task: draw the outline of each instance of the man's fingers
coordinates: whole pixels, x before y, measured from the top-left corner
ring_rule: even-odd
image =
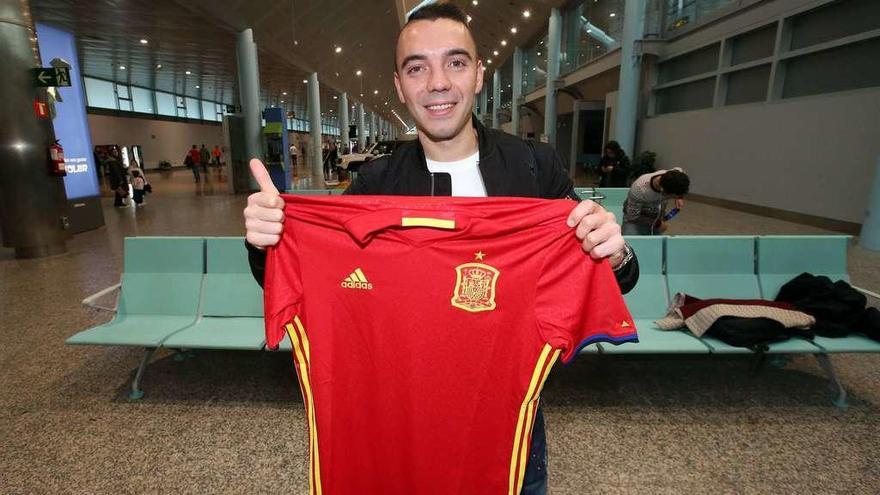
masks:
[[[282,223],[285,217],[283,209],[270,206],[266,207],[258,201],[253,204],[245,208],[244,213],[245,219],[254,219],[271,222]]]
[[[252,245],[258,248],[263,249],[278,244],[280,237],[279,235],[265,234],[250,232],[246,236],[246,240]]]
[[[596,203],[589,200],[584,200],[578,204],[575,208],[573,208],[567,220],[567,226],[572,227],[578,225],[582,218],[589,214],[601,209],[603,208]]]
[[[592,258],[597,259],[602,259],[610,256],[620,251],[623,247],[624,241],[619,229],[615,224],[606,224],[598,229],[593,231],[583,240],[582,244],[585,251],[589,253]]]
[[[279,194],[279,192],[273,183],[266,168],[259,159],[254,158],[250,160],[249,164],[251,172],[258,184],[262,192],[266,192],[270,193]]]
[[[248,233],[263,234],[280,235],[283,231],[283,224],[276,222],[271,222],[255,219],[247,219],[245,223],[246,230]]]

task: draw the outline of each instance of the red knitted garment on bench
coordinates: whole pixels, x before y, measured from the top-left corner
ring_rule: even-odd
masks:
[[[666,317],[655,322],[659,329],[669,330],[687,327],[695,336],[700,337],[721,317],[760,318],[766,318],[774,320],[788,328],[808,328],[815,324],[815,318],[797,309],[789,303],[771,301],[759,299],[701,299],[680,293],[674,297]]]

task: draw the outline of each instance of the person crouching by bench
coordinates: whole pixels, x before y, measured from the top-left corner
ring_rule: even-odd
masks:
[[[684,205],[684,196],[689,192],[690,178],[680,167],[642,175],[635,180],[631,186],[623,206],[624,216],[622,226],[622,235],[653,235],[663,233],[666,229],[666,222],[672,218]],[[674,199],[674,208],[667,213],[666,209],[668,200]]]

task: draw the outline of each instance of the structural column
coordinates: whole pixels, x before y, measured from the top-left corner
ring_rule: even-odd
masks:
[[[308,84],[308,94],[310,129],[310,158],[312,177],[323,177],[322,135],[320,100],[320,94],[318,76],[317,72],[313,72],[309,75]]]
[[[493,99],[492,122],[492,127],[496,129],[500,128],[499,112],[501,105],[501,80],[500,67],[494,71],[493,78]]]
[[[344,149],[339,152],[345,154],[350,153],[349,122],[349,107],[347,93],[343,92],[339,97],[340,132],[340,138]]]
[[[638,102],[641,72],[641,57],[636,50],[635,44],[642,36],[644,32],[645,14],[645,2],[631,0],[627,0],[625,4],[624,21],[621,44],[621,61],[614,132],[615,139],[627,155],[632,157],[634,152],[636,128],[638,116]]]
[[[556,82],[559,77],[560,67],[561,23],[561,15],[558,8],[552,8],[549,20],[548,31],[547,64],[545,99],[544,134],[548,143],[552,146],[556,146],[557,104],[557,95]]]
[[[257,47],[253,40],[253,29],[245,29],[237,34],[237,60],[241,111],[244,118],[244,135],[246,156],[250,159],[254,158],[263,159],[262,144],[262,128],[260,103],[260,87],[258,63]],[[248,174],[251,189],[259,188],[252,176]]]
[[[371,112],[370,125],[370,129],[371,139],[372,143],[376,143],[378,140],[377,116],[375,112]]]
[[[36,37],[28,1],[0,2],[0,52],[4,73],[0,81],[0,153],[0,224],[4,246],[14,248],[16,258],[41,257],[65,252],[68,235],[64,229],[64,216],[66,201],[63,178],[49,175],[47,148],[56,140],[51,119],[35,117],[34,101],[47,102],[46,90],[35,88],[30,69],[41,66],[36,43]]]
[[[367,137],[364,109],[363,103],[359,102],[357,106],[358,120],[358,144],[359,152],[364,152],[366,145],[366,135]]]
[[[511,133],[516,136],[520,136],[520,114],[519,110],[520,104],[520,100],[522,96],[522,50],[518,47],[516,47],[513,54],[512,87],[511,122]]]

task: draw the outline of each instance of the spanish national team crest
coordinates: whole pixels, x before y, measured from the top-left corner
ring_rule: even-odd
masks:
[[[497,281],[500,273],[496,268],[483,263],[472,262],[456,266],[456,284],[451,302],[452,306],[471,312],[491,311],[496,308],[495,298]],[[482,260],[483,256],[481,252],[477,254],[477,259]]]

